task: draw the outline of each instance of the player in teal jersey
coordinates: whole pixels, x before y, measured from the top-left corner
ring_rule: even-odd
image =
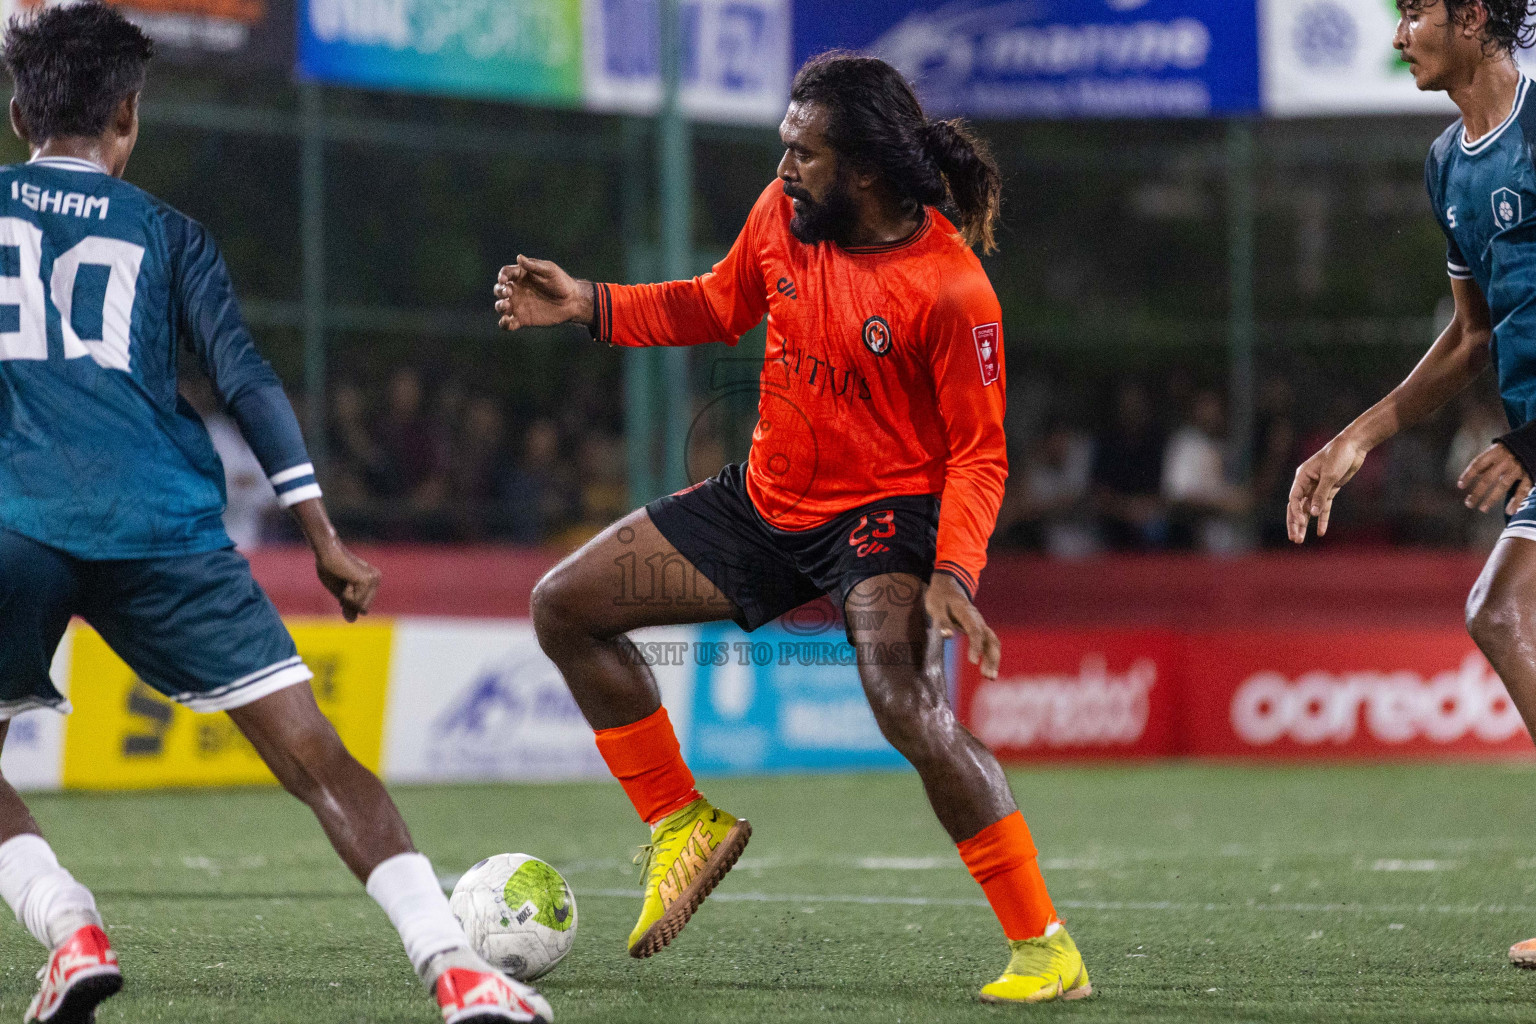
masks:
[[[548,1021],[549,1005],[531,989],[501,975],[471,949],[426,858],[415,851],[405,823],[377,778],[351,756],[316,704],[306,668],[281,620],[222,529],[223,473],[202,421],[177,391],[179,359],[192,358],[208,376],[314,550],[319,574],[350,620],[369,610],[380,574],[345,548],[330,525],[296,418],[274,373],[255,351],[215,242],[201,226],[121,179],[137,139],[139,99],[151,50],[149,39],[111,7],[93,0],[9,23],[3,57],[16,85],[10,119],[32,156],[27,164],[0,168],[0,744],[13,715],[34,707],[69,708],[49,677],[49,665],[72,614],[88,620],[145,683],[196,711],[226,711],[284,785],[313,810],[339,854],[388,914],[448,1024]],[[123,978],[93,897],[59,862],[16,790],[0,778],[0,894],[31,933],[52,951],[26,1021],[87,1024],[101,1001],[119,990]]]
[[[1536,141],[1536,101],[1512,54],[1532,39],[1530,0],[1397,0],[1401,16],[1394,40],[1421,90],[1446,91],[1463,114],[1433,145],[1426,166],[1426,183],[1434,212],[1445,234],[1455,316],[1407,378],[1298,468],[1287,511],[1288,536],[1301,544],[1313,517],[1319,537],[1326,532],[1334,496],[1357,472],[1370,451],[1402,429],[1426,418],[1472,382],[1492,359],[1511,430],[1471,462],[1459,480],[1468,507],[1486,511],[1500,503],[1510,520],[1468,599],[1466,620],[1470,633],[1506,685],[1529,730],[1536,731],[1536,498],[1530,494],[1536,466],[1536,173],[1531,150]],[[1512,946],[1509,959],[1520,967],[1536,967],[1535,938]]]

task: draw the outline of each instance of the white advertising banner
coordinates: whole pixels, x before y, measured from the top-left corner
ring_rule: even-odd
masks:
[[[53,710],[40,709],[23,713],[10,721],[0,759],[0,772],[10,784],[19,790],[55,790],[62,786],[65,716]],[[51,675],[54,686],[67,697],[69,693],[70,659],[73,648],[73,625],[59,646],[51,666]]]
[[[1456,114],[1456,109],[1444,93],[1419,91],[1410,72],[1392,45],[1399,16],[1393,0],[1260,0],[1260,25],[1263,110],[1268,115],[1289,116],[1415,112]]]
[[[395,624],[382,760],[382,775],[391,782],[559,779],[609,776],[589,728],[554,665],[542,654],[530,622],[408,618]],[[686,742],[690,721],[693,662],[686,654],[697,632],[689,627],[641,631],[633,636],[640,651],[681,651],[678,657],[647,657],[679,736]]]
[[[791,0],[680,0],[679,14],[685,47],[680,86],[682,108],[691,116],[708,120],[776,124],[783,118],[791,77]],[[590,109],[650,115],[663,102],[656,0],[584,0],[582,7],[584,46],[584,81],[586,104]]]

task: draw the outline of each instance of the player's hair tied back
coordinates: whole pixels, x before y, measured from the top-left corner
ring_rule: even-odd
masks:
[[[791,89],[791,102],[816,104],[828,111],[827,139],[840,158],[852,166],[874,172],[886,182],[901,202],[911,207],[952,205],[959,216],[960,233],[967,243],[987,254],[995,250],[995,228],[1001,209],[1002,177],[988,145],[962,119],[928,120],[913,89],[900,72],[882,59],[835,49],[811,58],[797,73]]]

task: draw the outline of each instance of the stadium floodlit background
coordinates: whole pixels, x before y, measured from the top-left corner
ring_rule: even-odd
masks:
[[[563,1020],[993,1019],[970,999],[1000,966],[995,923],[867,710],[832,615],[816,607],[748,637],[731,625],[655,630],[644,639],[687,755],[713,795],[758,826],[749,854],[671,951],[637,965],[621,949],[635,893],[627,856],[642,834],[526,620],[530,586],[556,559],[633,506],[746,456],[762,331],[732,349],[627,352],[598,347],[578,328],[499,334],[489,303],[497,268],[524,252],[601,281],[654,281],[701,271],[724,253],[780,157],[775,128],[797,63],[830,46],[879,52],[912,76],[931,113],[969,116],[992,143],[1007,180],[1000,253],[985,261],[1005,311],[1012,473],[979,604],[1005,643],[1002,679],[990,684],[952,657],[954,700],[968,725],[1009,760],[1053,890],[1084,950],[1100,997],[1072,1013],[1097,1020],[1521,1020],[1536,997],[1530,979],[1504,966],[1504,947],[1536,932],[1530,836],[1531,743],[1498,681],[1460,627],[1461,602],[1503,521],[1463,509],[1453,479],[1505,426],[1490,377],[1435,418],[1378,450],[1341,498],[1328,539],[1299,552],[1285,545],[1280,513],[1295,465],[1405,374],[1450,316],[1442,243],[1422,185],[1426,148],[1455,114],[1444,96],[1421,96],[1391,50],[1392,0],[145,0],[120,4],[159,40],[130,179],[207,224],[221,242],[260,346],[292,390],[338,527],[387,573],[377,614],[358,627],[337,620],[256,466],[196,380],[185,389],[213,426],[229,475],[231,529],[291,623],[326,710],[356,753],[395,785],[422,848],[452,873],[495,851],[526,849],[566,872],[582,909],[576,952],[542,984]],[[18,718],[3,755],[64,859],[98,893],[131,976],[103,1020],[298,1020],[418,1020],[417,994],[390,932],[296,804],[262,789],[203,794],[185,788],[271,783],[224,716],[197,717],[158,698],[80,625],[54,665],[76,711]],[[0,928],[0,1014],[21,1011],[32,983],[25,935]]]

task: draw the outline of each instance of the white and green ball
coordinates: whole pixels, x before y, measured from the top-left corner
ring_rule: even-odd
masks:
[[[450,905],[474,947],[491,964],[520,981],[530,981],[550,972],[570,950],[577,930],[577,913],[575,900],[567,881],[550,865],[526,854],[500,854],[480,861],[460,878],[450,898]]]

